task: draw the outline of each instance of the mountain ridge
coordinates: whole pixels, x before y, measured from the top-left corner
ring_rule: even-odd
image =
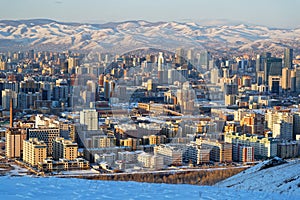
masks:
[[[279,52],[286,47],[294,48],[297,53],[300,42],[300,28],[291,29],[277,28],[271,28],[264,26],[242,24],[234,25],[200,25],[195,22],[149,22],[145,20],[132,20],[121,22],[93,23],[61,22],[49,19],[29,19],[25,20],[0,20],[0,50],[14,50],[14,51],[30,49],[43,50],[52,50],[59,51],[63,50],[86,51],[104,51],[108,52],[119,51],[124,52],[142,47],[161,48],[174,51],[177,47],[203,49],[218,53],[235,52],[264,51]]]

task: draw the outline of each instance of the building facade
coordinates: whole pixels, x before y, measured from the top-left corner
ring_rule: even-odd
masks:
[[[39,162],[43,162],[47,157],[47,146],[45,142],[43,141],[41,141],[36,138],[31,138],[28,140],[24,140],[23,143],[23,161],[33,166],[37,166]]]
[[[60,136],[60,129],[56,128],[36,128],[32,129],[28,129],[27,134],[29,139],[30,138],[39,138],[37,139],[43,141],[46,143],[47,147],[47,154],[48,156],[52,156],[53,150],[53,142],[55,139],[56,138]]]
[[[57,137],[53,142],[53,159],[55,160],[59,160],[60,158],[70,160],[74,160],[77,158],[78,154],[78,147],[77,143],[73,143],[72,141],[68,140],[65,139],[61,137]]]

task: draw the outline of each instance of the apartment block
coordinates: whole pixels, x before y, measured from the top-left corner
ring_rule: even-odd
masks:
[[[23,140],[27,139],[26,138],[26,131],[18,128],[8,128],[5,134],[6,142],[5,147],[6,145],[6,157],[9,158],[20,158],[22,157],[23,147]]]
[[[57,171],[76,170],[86,170],[90,168],[89,166],[89,162],[85,160],[82,158],[77,158],[74,160],[60,159],[57,161],[55,161],[51,159],[46,159],[41,162],[38,163],[38,169],[41,171],[49,172],[53,171]]]
[[[196,139],[196,144],[200,145],[205,148],[210,149],[210,160],[217,162],[232,162],[232,144],[227,142],[221,142],[217,140],[206,140],[199,138],[200,139]]]
[[[163,157],[164,163],[164,165],[181,165],[182,163],[182,154],[183,154],[182,150],[176,147],[168,145],[162,144],[158,146],[155,146],[154,149],[154,155],[158,155]]]
[[[209,148],[205,148],[201,146],[191,142],[192,143],[188,144],[186,150],[184,151],[183,158],[186,163],[187,163],[191,161],[195,164],[200,165],[198,164],[209,163],[210,161],[210,150]]]
[[[36,128],[32,129],[28,129],[27,134],[28,138],[38,138],[38,140],[41,140],[45,142],[47,146],[47,154],[48,156],[52,156],[53,151],[53,147],[52,146],[55,139],[55,138],[60,136],[60,129],[56,128]]]
[[[289,142],[287,141],[283,142],[278,143],[278,153],[277,153],[279,157],[284,159],[285,158],[294,158],[299,156],[299,144],[297,142],[293,141]]]
[[[60,158],[70,160],[74,160],[77,158],[78,154],[78,147],[77,143],[73,143],[71,140],[67,140],[61,137],[57,137],[53,142],[53,159],[55,160],[59,160]]]
[[[225,142],[231,143],[234,144],[239,144],[245,146],[250,146],[254,148],[254,156],[256,159],[267,158],[277,156],[277,149],[278,139],[255,135],[248,134],[234,133],[226,133],[225,136]]]
[[[36,138],[31,138],[28,140],[24,140],[23,143],[23,161],[33,166],[37,166],[39,162],[43,162],[46,159],[47,155],[47,146],[45,142],[43,141],[41,141]]]

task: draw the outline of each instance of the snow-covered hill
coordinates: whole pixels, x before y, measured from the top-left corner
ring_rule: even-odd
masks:
[[[185,199],[217,200],[244,199],[250,199],[263,200],[267,199],[280,200],[293,200],[300,199],[300,160],[285,162],[278,158],[276,158],[261,163],[226,180],[221,182],[214,186],[207,186],[185,185],[179,184],[175,185],[171,184],[154,184],[150,183],[102,181],[67,178],[61,178],[47,177],[49,178],[21,176],[23,177],[9,176],[0,176],[0,199],[40,199],[44,198],[49,199],[116,199]]]
[[[163,22],[159,22],[153,23],[145,21],[130,21],[117,23],[95,24],[69,23],[63,23],[45,19],[36,19],[34,20],[21,20],[17,21],[5,20],[0,20],[0,50],[21,50],[31,48],[42,50],[57,50],[59,51],[68,49],[75,50],[88,51],[96,49],[101,51],[121,51],[126,52],[138,48],[146,47],[161,48],[168,50],[173,50],[178,47],[195,47],[201,49],[207,49],[211,51],[225,52],[229,50],[234,51],[247,51],[252,50],[256,51],[263,50],[273,50],[280,49],[287,46],[297,49],[300,43],[300,29],[281,29],[269,28],[261,26],[244,25],[204,26],[195,23]]]
[[[271,193],[279,193],[298,196],[300,199],[300,160],[295,160],[287,162],[283,162],[280,158],[273,158],[275,159],[265,161],[259,164],[225,180],[217,184],[216,186],[221,187],[225,187],[232,188],[240,190],[244,190],[261,191]]]
[[[207,186],[183,185],[139,183],[135,182],[96,181],[79,179],[57,178],[41,178],[19,177],[2,176],[0,179],[0,199],[10,200],[11,199],[102,199],[115,199],[150,200],[154,199],[158,200],[163,199],[181,200],[185,199],[196,200],[212,200],[249,199],[263,200],[268,199],[278,200],[297,199],[297,195],[291,195],[267,192],[238,190],[231,188],[222,188]]]

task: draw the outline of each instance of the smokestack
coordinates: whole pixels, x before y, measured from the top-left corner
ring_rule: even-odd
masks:
[[[13,126],[13,100],[11,97],[10,102],[10,128],[14,127]]]

